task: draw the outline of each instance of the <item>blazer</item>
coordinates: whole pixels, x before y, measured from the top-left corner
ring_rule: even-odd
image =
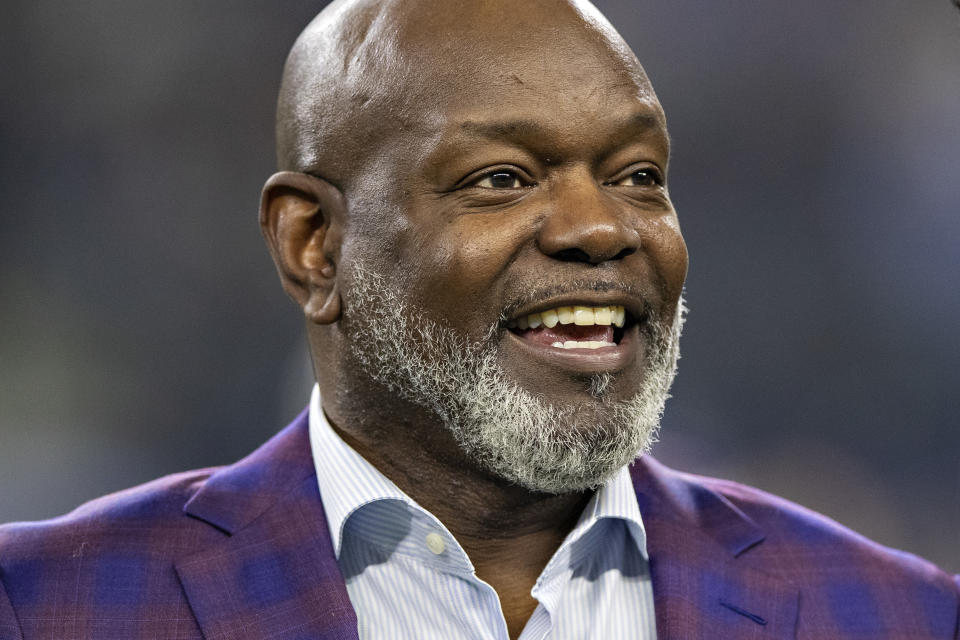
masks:
[[[5,640],[57,639],[282,640],[357,639],[356,618],[334,555],[317,484],[305,413],[255,452],[232,466],[182,473],[95,500],[62,517],[40,523],[16,523],[0,527],[0,639]],[[924,560],[874,543],[817,514],[751,487],[675,472],[644,456],[632,464],[632,476],[647,534],[658,634],[662,640],[784,638],[908,640],[957,638],[960,583]]]

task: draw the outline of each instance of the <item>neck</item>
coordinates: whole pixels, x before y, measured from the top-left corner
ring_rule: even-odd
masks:
[[[566,534],[576,521],[591,492],[583,491],[564,494],[552,494],[533,491],[493,476],[473,462],[461,449],[447,428],[424,410],[401,401],[396,403],[378,403],[376,409],[366,406],[360,411],[345,410],[342,404],[324,402],[324,411],[335,431],[352,447],[420,505],[438,517],[464,545],[469,540],[486,541],[507,540],[560,529]]]
[[[530,592],[547,563],[576,522],[592,492],[586,491],[555,495],[529,490],[495,477],[481,468],[464,453],[446,427],[426,410],[399,399],[382,389],[338,394],[321,386],[325,414],[339,436],[409,496],[444,523],[464,549],[474,566],[478,577],[492,586],[500,598],[510,637],[517,638],[537,604]],[[356,403],[355,398],[377,398],[376,402]]]

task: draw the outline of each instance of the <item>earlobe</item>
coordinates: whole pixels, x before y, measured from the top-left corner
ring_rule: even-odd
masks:
[[[341,302],[338,287],[334,279],[332,286],[321,294],[317,295],[311,295],[303,306],[305,316],[315,324],[331,324],[339,318],[341,310]]]
[[[339,189],[323,179],[307,174],[292,172],[279,172],[268,179],[262,191],[260,211],[261,228],[285,290],[303,309],[305,316],[312,322],[319,324],[330,324],[339,318],[341,306],[336,277],[336,268],[340,247],[340,233],[345,212],[345,202]]]

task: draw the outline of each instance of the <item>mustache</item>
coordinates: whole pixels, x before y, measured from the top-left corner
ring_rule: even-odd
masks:
[[[631,284],[620,281],[606,280],[567,280],[561,283],[540,287],[526,291],[512,299],[500,312],[498,325],[505,326],[508,321],[522,308],[548,298],[591,291],[599,293],[609,293],[614,292],[623,294],[641,301],[643,305],[643,316],[649,320],[657,320],[656,315],[647,290]]]

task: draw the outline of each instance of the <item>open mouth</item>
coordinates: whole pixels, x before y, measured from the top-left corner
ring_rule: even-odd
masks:
[[[568,350],[599,350],[617,347],[622,341],[627,330],[636,324],[636,320],[621,305],[603,306],[562,306],[520,316],[510,321],[506,326],[510,331],[525,340],[542,346]]]

